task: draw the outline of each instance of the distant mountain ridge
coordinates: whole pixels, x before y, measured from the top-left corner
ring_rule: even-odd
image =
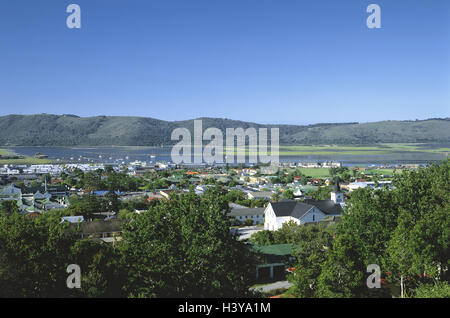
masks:
[[[83,117],[67,114],[63,115],[38,114],[34,115],[9,115],[0,117],[0,146],[149,146],[170,145],[176,142],[170,140],[172,131],[179,127],[186,127],[192,131],[194,120],[174,121],[167,121],[146,117],[103,116],[89,117]],[[391,143],[431,143],[450,142],[450,118],[435,118],[423,120],[387,121],[364,123],[329,123],[309,125],[266,125],[236,120],[216,118],[198,118],[203,120],[203,130],[209,127],[215,127],[221,129],[225,136],[225,129],[241,127],[245,129],[250,127],[261,128],[279,127],[280,131],[280,144],[354,144]]]

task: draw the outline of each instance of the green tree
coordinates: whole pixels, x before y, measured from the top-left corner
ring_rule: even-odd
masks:
[[[281,198],[280,194],[277,192],[278,193],[274,193],[271,200],[273,202],[278,202]]]
[[[273,232],[272,231],[264,230],[263,231],[259,231],[252,234],[250,237],[249,241],[257,245],[262,246],[274,244]]]
[[[7,216],[18,213],[18,209],[17,202],[14,200],[4,200],[6,201],[2,201],[0,205],[0,215],[3,215]]]
[[[83,216],[87,218],[92,217],[92,214],[98,212],[104,212],[105,205],[103,204],[102,200],[94,195],[88,195],[81,196],[73,195],[69,199],[70,206],[66,209],[69,215],[73,215]]]
[[[450,214],[449,159],[440,164],[436,164],[413,171],[408,171],[394,177],[393,189],[382,188],[378,190],[368,189],[359,189],[353,192],[341,221],[336,228],[336,237],[328,254],[327,260],[323,265],[319,280],[319,287],[316,294],[322,297],[359,297],[368,295],[368,290],[363,279],[366,274],[365,270],[369,264],[379,264],[383,272],[389,272],[389,281],[400,285],[402,296],[413,294],[416,287],[431,280],[435,282],[448,282],[449,270]]]
[[[288,189],[283,192],[283,196],[285,199],[292,200],[294,199],[294,194],[292,190],[293,189]]]
[[[364,275],[366,268],[361,258],[359,257],[357,247],[354,240],[346,234],[337,237],[333,243],[331,249],[327,254],[327,258],[322,267],[321,272],[318,278],[317,290],[316,294],[318,297],[337,298],[359,297],[363,296],[367,288],[364,284]]]
[[[415,290],[414,295],[415,298],[450,298],[450,284],[446,281],[442,282],[439,282],[435,284],[422,284],[418,286]]]
[[[122,285],[125,283],[126,275],[120,269],[118,262],[119,256],[114,248],[108,244],[102,244],[89,239],[75,241],[72,245],[70,252],[70,258],[75,264],[79,265],[82,271],[81,280],[81,289],[73,291],[74,296],[95,298],[100,297],[123,297]]]
[[[247,247],[230,234],[231,220],[227,217],[228,203],[223,195],[216,189],[210,189],[200,198],[193,193],[178,196],[173,195],[170,201],[165,201],[135,218],[133,222],[125,226],[122,243],[118,247],[121,252],[125,272],[129,274],[127,282],[124,286],[127,295],[139,297],[241,297],[247,295],[254,276],[255,263],[252,255]]]
[[[252,226],[254,223],[255,222],[251,219],[247,218],[244,222],[245,225],[248,226]]]
[[[68,295],[66,284],[67,273],[66,268],[69,263],[70,247],[74,240],[64,237],[62,225],[46,223],[42,220],[34,220],[30,218],[26,218],[16,213],[9,216],[0,217],[0,261],[0,297],[63,297]]]
[[[331,189],[328,187],[318,187],[318,190],[316,191],[312,191],[311,194],[312,198],[316,200],[326,200],[330,199],[330,197]]]
[[[327,252],[331,245],[331,234],[318,227],[314,227],[318,230],[313,237],[296,241],[298,247],[294,250],[293,255],[297,261],[295,268],[294,273],[288,276],[288,280],[293,284],[289,292],[297,297],[306,298],[316,297],[316,293],[318,288],[318,280],[322,270],[322,264],[326,262],[327,258]],[[309,229],[313,229],[313,227],[308,227]]]
[[[79,240],[76,229],[69,230],[69,224],[60,224],[60,217],[53,211],[42,215],[39,219],[29,218],[16,214],[8,216],[0,216],[0,272],[0,297],[116,297],[121,296],[121,274],[115,261],[118,257],[114,253],[112,246],[95,242],[91,240]],[[81,268],[81,289],[67,289],[66,281],[69,274],[66,271],[68,264],[78,264]]]

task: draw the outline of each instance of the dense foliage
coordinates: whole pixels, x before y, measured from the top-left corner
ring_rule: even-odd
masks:
[[[124,243],[119,246],[129,279],[125,287],[128,296],[161,297],[230,297],[245,296],[249,293],[248,289],[254,276],[255,263],[247,247],[230,234],[230,221],[226,214],[229,208],[227,202],[223,196],[218,195],[215,189],[210,189],[201,198],[192,193],[179,196],[172,196],[170,201],[165,201],[139,216],[127,225],[123,235]]]
[[[410,296],[423,297],[441,292],[448,294],[450,243],[450,180],[449,171],[450,159],[439,164],[413,171],[406,171],[401,175],[397,175],[394,180],[395,189],[359,189],[353,192],[341,222],[337,226],[332,240],[322,239],[314,239],[302,242],[297,254],[298,263],[295,272],[289,279],[295,284],[291,291],[296,297],[344,297],[385,296],[386,289],[375,291],[366,287],[367,269],[368,264],[379,264],[385,280],[393,286],[398,286],[400,290],[397,296]],[[253,239],[263,241],[265,233]]]
[[[192,193],[173,197],[158,204],[150,205],[148,211],[139,215],[134,214],[124,228],[122,239],[113,246],[93,240],[81,239],[67,231],[67,225],[61,224],[59,211],[47,212],[38,218],[26,217],[17,213],[9,203],[2,205],[0,216],[0,287],[0,297],[219,297],[226,296],[230,297],[247,296],[254,277],[255,259],[245,244],[239,241],[230,232],[230,220],[226,215],[228,211],[228,203],[220,190],[210,189],[201,198]],[[81,289],[67,289],[66,284],[67,274],[66,269],[69,264],[78,264],[82,271]]]

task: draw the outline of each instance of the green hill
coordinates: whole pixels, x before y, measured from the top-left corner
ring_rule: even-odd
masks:
[[[142,146],[169,145],[175,143],[170,140],[171,132],[178,127],[193,128],[193,120],[177,121],[165,121],[152,118],[103,116],[91,117],[80,117],[73,115],[61,115],[39,114],[37,115],[10,115],[0,117],[0,145],[6,146]],[[387,121],[367,123],[340,123],[318,124],[305,126],[293,125],[265,125],[228,119],[212,118],[201,118],[203,122],[203,130],[209,127],[216,127],[225,132],[225,128],[276,127],[280,128],[280,144],[362,144],[385,143],[450,143],[450,118],[409,121]]]

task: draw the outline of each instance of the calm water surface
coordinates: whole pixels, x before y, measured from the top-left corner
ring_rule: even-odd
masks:
[[[32,156],[38,153],[44,154],[56,162],[65,163],[108,163],[112,164],[125,163],[129,163],[137,160],[148,162],[166,162],[171,161],[171,147],[5,147],[8,149],[19,154]],[[337,153],[330,155],[286,155],[280,156],[280,162],[287,162],[326,161],[339,161],[346,165],[370,165],[412,163],[424,164],[428,162],[445,160],[445,154],[440,153],[420,152],[394,152],[390,154],[377,155],[368,153],[363,155],[354,155],[342,154]]]

